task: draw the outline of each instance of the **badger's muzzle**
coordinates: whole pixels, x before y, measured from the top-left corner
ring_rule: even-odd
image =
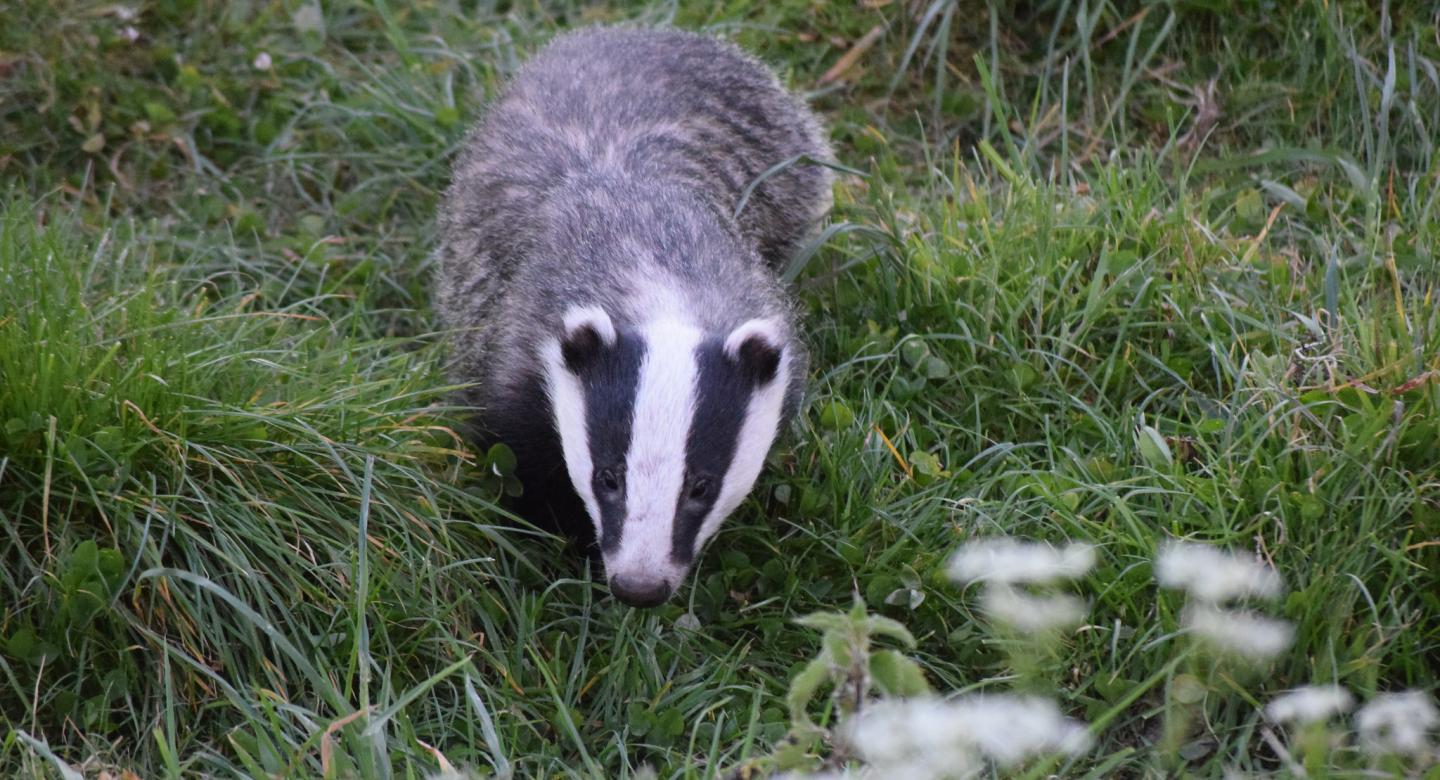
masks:
[[[630,606],[638,608],[652,608],[664,603],[675,592],[675,585],[662,577],[643,574],[627,574],[615,575],[609,579],[609,587],[617,599]]]

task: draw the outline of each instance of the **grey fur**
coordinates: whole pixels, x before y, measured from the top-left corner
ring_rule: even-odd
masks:
[[[801,161],[757,184],[737,220],[733,215],[746,187],[765,171],[792,158],[832,159],[822,128],[802,102],[784,89],[769,69],[731,44],[703,35],[669,29],[593,28],[560,36],[535,56],[491,105],[465,142],[441,208],[437,305],[444,325],[452,331],[453,377],[472,385],[466,399],[480,410],[480,428],[493,433],[509,410],[532,405],[540,344],[560,333],[563,314],[571,305],[599,305],[620,328],[641,323],[663,302],[653,299],[656,278],[700,328],[719,338],[750,318],[774,317],[783,322],[793,368],[785,420],[793,416],[802,388],[807,355],[796,332],[792,299],[776,272],[813,233],[830,206],[831,174],[825,167]]]

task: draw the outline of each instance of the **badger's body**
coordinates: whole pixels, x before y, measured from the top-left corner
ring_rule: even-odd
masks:
[[[830,206],[830,172],[810,161],[830,158],[819,124],[764,66],[722,41],[681,31],[603,28],[563,35],[536,55],[489,108],[459,155],[440,215],[438,309],[452,337],[455,380],[470,384],[464,400],[477,410],[476,433],[481,442],[503,441],[516,452],[525,493],[518,510],[531,519],[598,542],[613,591],[626,602],[645,606],[665,600],[688,571],[700,547],[749,491],[778,430],[796,412],[807,362],[789,297],[777,271],[814,229]]]

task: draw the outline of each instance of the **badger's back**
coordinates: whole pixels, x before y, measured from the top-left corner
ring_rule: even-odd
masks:
[[[623,170],[632,176],[686,179],[722,209],[735,210],[750,183],[775,166],[800,157],[824,161],[831,154],[813,115],[777,82],[770,70],[729,43],[704,35],[669,29],[595,28],[563,35],[544,48],[519,72],[476,129],[456,165],[452,195],[463,188],[489,197],[447,198],[451,219],[479,229],[492,239],[491,250],[525,234],[529,213],[569,176],[597,170]],[[830,173],[821,166],[797,162],[768,177],[753,188],[738,219],[738,227],[766,261],[777,266],[790,257],[830,205]]]

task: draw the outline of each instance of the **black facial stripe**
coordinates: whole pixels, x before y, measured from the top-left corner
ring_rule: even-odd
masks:
[[[585,400],[587,434],[594,476],[609,468],[621,477],[621,489],[618,496],[607,496],[601,491],[595,492],[601,515],[598,542],[603,552],[613,552],[618,546],[625,515],[625,487],[623,471],[632,436],[633,416],[640,367],[644,354],[643,342],[639,337],[621,332],[617,337],[616,343],[582,366],[576,375],[580,380]]]
[[[672,559],[682,565],[689,565],[694,559],[694,545],[703,521],[713,507],[735,454],[740,430],[744,422],[755,383],[725,355],[720,340],[707,340],[697,348],[697,398],[686,446],[687,481],[678,499],[671,554]],[[708,495],[700,502],[689,498],[690,480],[702,476],[710,480]]]

